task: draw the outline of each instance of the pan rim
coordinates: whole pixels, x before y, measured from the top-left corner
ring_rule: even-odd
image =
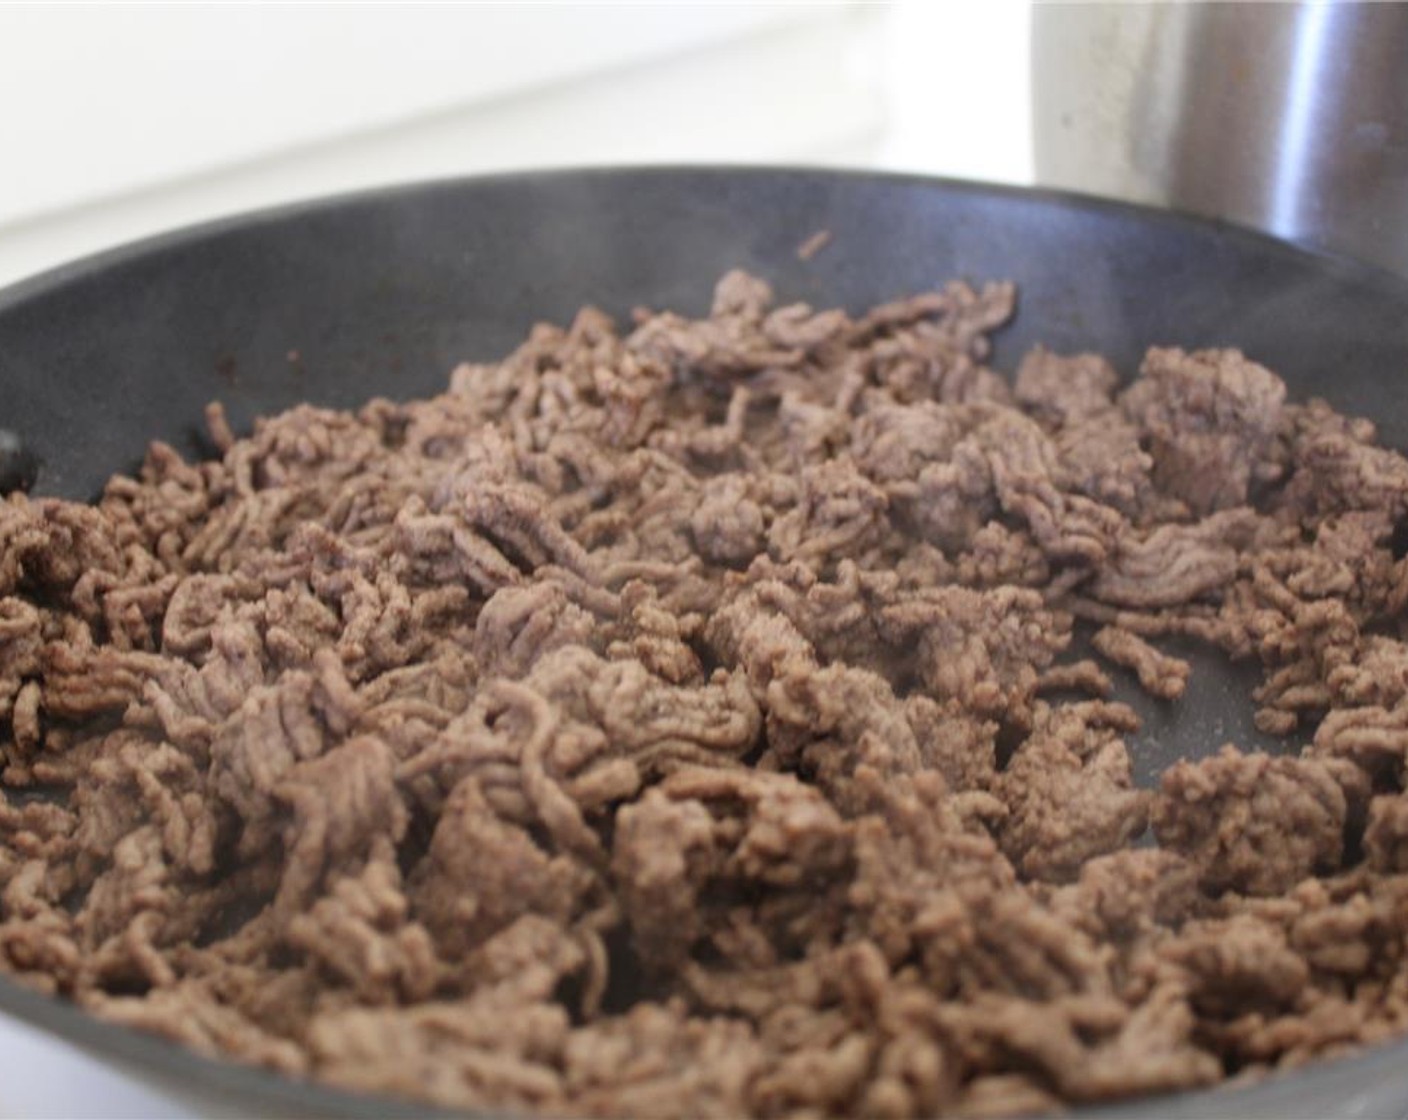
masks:
[[[636,179],[660,181],[709,178],[749,181],[811,179],[881,184],[956,195],[999,198],[1113,217],[1191,233],[1214,234],[1233,246],[1287,261],[1314,261],[1329,281],[1386,291],[1408,308],[1408,277],[1349,257],[1302,246],[1231,222],[1074,192],[905,173],[795,165],[684,163],[582,166],[420,179],[307,198],[232,213],[136,239],[56,265],[0,289],[0,315],[101,273],[230,234],[380,202],[532,183]],[[200,1053],[155,1035],[104,1021],[67,1000],[42,993],[0,973],[0,1014],[10,1015],[132,1075],[154,1080],[162,1092],[180,1098],[223,1092],[297,1115],[466,1117],[495,1115],[491,1112],[450,1112],[390,1096],[363,1094]],[[1232,1115],[1252,1109],[1282,1115],[1311,1115],[1295,1109],[1313,1079],[1319,1097],[1337,1091],[1347,1115],[1372,1115],[1373,1093],[1402,1072],[1408,1049],[1407,1037],[1271,1076],[1254,1084],[1157,1094],[1071,1109],[1068,1116],[1104,1120],[1114,1117],[1208,1117]],[[1359,1094],[1369,1094],[1357,1108],[1353,1102]]]
[[[1341,279],[1396,289],[1408,301],[1408,277],[1376,264],[1317,247],[1298,244],[1241,224],[1181,210],[1122,201],[1084,192],[1045,187],[1033,187],[908,172],[827,167],[819,164],[677,163],[567,166],[522,171],[512,170],[465,176],[437,176],[352,189],[235,211],[133,239],[59,263],[0,288],[0,312],[94,273],[234,232],[381,201],[519,183],[632,178],[655,179],[713,177],[743,179],[824,178],[857,183],[870,182],[917,189],[936,189],[952,194],[1007,198],[1217,235],[1225,240],[1302,261],[1312,259]]]

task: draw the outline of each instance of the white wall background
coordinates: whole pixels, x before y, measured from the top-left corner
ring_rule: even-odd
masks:
[[[94,250],[217,215],[383,183],[515,168],[615,163],[714,161],[872,166],[1013,182],[1031,181],[1026,0],[903,0],[892,5],[667,3],[643,4],[0,4],[0,269],[0,285]]]

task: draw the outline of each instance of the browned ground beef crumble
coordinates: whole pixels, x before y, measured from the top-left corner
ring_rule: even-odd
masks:
[[[1130,388],[1101,357],[1032,352],[1011,385],[985,365],[988,333],[1012,314],[1013,288],[954,286],[850,315],[772,303],[766,284],[737,272],[720,281],[710,318],[639,312],[628,334],[591,309],[565,330],[542,325],[503,363],[459,367],[445,396],[342,413],[300,406],[235,439],[217,406],[209,417],[222,458],[193,464],[154,444],[137,478],[114,477],[96,506],[15,496],[0,503],[0,964],[111,1021],[155,1031],[200,1050],[346,1086],[451,1105],[617,1116],[999,1114],[1215,1083],[1330,1056],[1408,1029],[1408,645],[1401,639],[1408,573],[1391,540],[1408,511],[1408,460],[1375,446],[1372,424],[1286,399],[1278,377],[1235,351],[1151,350]],[[1157,792],[1135,788],[1128,743],[1140,717],[1109,697],[1112,676],[1130,671],[1158,698],[1181,696],[1190,666],[1156,645],[1173,636],[1263,664],[1257,726],[1311,743],[1279,758],[1226,747],[1168,769]],[[1072,636],[1087,629],[1102,663],[1080,656]]]

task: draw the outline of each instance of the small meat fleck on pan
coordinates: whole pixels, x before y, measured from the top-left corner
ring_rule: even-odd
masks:
[[[802,261],[809,261],[829,245],[833,238],[832,232],[828,229],[819,229],[799,244],[796,250],[796,257]]]

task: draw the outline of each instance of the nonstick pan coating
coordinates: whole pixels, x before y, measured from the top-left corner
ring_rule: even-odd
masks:
[[[14,431],[37,462],[36,494],[93,498],[109,473],[131,469],[153,437],[198,455],[202,407],[220,398],[235,428],[300,401],[351,407],[373,396],[413,397],[438,391],[455,361],[500,357],[538,320],[566,321],[587,301],[622,317],[636,304],[703,313],[716,277],[733,266],[763,274],[783,298],[856,309],[956,277],[1016,280],[1020,293],[1017,320],[997,336],[995,365],[1008,372],[1037,340],[1059,351],[1097,349],[1129,376],[1148,345],[1236,346],[1282,375],[1294,399],[1321,395],[1341,410],[1374,418],[1386,443],[1408,449],[1408,281],[1213,223],[1069,196],[911,178],[815,171],[716,169],[641,169],[513,175],[386,190],[239,218],[164,237],[57,270],[0,293],[0,428]],[[191,1055],[163,1042],[103,1023],[0,978],[0,1009],[52,1030],[213,1112],[230,1114],[427,1115],[425,1109],[354,1097]],[[1183,1094],[1120,1105],[1107,1114],[1168,1117],[1408,1116],[1408,1042],[1240,1089]],[[1146,784],[1177,757],[1206,754],[1228,739],[1265,747],[1250,725],[1249,682],[1216,659],[1200,658],[1188,696],[1170,708],[1141,703],[1146,727],[1133,741],[1137,777]],[[822,228],[832,241],[807,262],[795,249]]]

